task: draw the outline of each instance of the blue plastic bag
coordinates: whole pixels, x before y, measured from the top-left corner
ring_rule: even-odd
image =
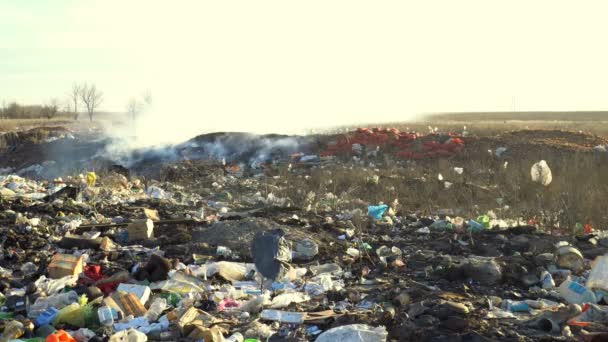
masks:
[[[368,215],[375,220],[381,220],[383,215],[388,208],[388,205],[379,205],[377,206],[372,205],[368,206]]]
[[[469,220],[468,223],[468,231],[472,233],[477,233],[482,231],[487,228],[485,226],[485,225],[474,220]]]

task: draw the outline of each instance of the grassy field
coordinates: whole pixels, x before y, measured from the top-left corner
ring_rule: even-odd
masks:
[[[440,131],[461,132],[465,130],[470,134],[480,136],[492,136],[506,132],[521,130],[560,130],[586,133],[608,137],[608,112],[601,112],[507,112],[485,113],[457,113],[433,114],[422,116],[415,120],[381,123],[371,123],[358,126],[377,127],[394,127],[404,131],[428,132],[432,128],[436,128]],[[352,130],[355,126],[346,125],[332,130],[339,132]]]

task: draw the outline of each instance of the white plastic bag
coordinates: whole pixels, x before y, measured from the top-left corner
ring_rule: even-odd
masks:
[[[338,341],[361,342],[377,342],[386,341],[388,334],[385,327],[382,326],[378,327],[373,327],[363,324],[351,324],[330,329],[322,333],[316,340],[316,342],[333,342]]]
[[[595,260],[592,268],[586,283],[586,287],[592,289],[600,289],[608,292],[608,255],[603,255],[605,256],[600,256]]]
[[[533,165],[531,169],[531,177],[533,182],[539,183],[544,186],[548,186],[552,181],[552,175],[551,170],[545,160],[541,160]]]

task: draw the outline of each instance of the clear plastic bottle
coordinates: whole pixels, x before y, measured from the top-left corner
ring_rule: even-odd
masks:
[[[153,322],[157,321],[159,317],[162,313],[167,307],[167,300],[164,298],[156,298],[152,303],[149,308],[145,315],[145,317],[149,322]]]
[[[21,322],[17,321],[10,321],[10,322],[6,324],[3,332],[1,336],[0,337],[0,342],[7,342],[11,340],[17,339],[23,335],[25,331],[24,326]]]

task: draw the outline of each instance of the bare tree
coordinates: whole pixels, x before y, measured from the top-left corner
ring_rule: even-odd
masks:
[[[82,86],[77,84],[78,83],[74,83],[70,92],[68,95],[69,99],[73,104],[74,116],[74,120],[78,120],[78,116],[79,114],[78,109],[78,105],[80,100],[83,87]]]
[[[59,101],[55,98],[54,98],[49,101],[47,105],[42,106],[40,113],[44,116],[49,120],[56,116],[58,112]]]
[[[96,110],[103,101],[103,92],[97,89],[94,84],[90,85],[82,85],[81,93],[80,97],[86,108],[91,122],[93,121],[93,116]]]
[[[130,98],[127,104],[127,111],[133,121],[135,120],[136,116],[140,113],[142,105],[141,104],[136,98],[132,97],[133,98]]]

